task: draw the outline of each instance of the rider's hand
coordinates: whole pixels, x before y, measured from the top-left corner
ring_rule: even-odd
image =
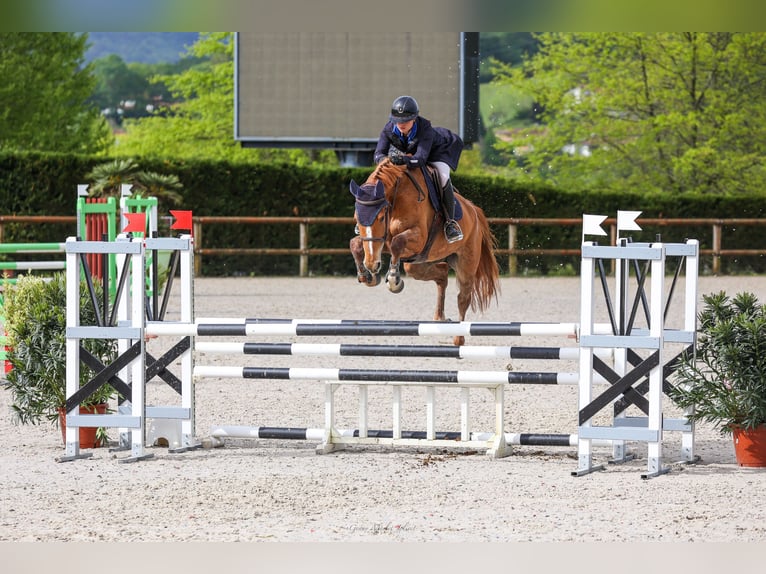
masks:
[[[407,167],[411,169],[416,168],[421,166],[421,162],[420,159],[414,157],[410,157],[407,161]]]
[[[403,154],[399,153],[393,153],[389,155],[389,158],[392,164],[397,165],[403,165],[406,163],[407,159]]]

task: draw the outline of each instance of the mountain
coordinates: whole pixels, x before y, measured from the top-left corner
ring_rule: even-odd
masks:
[[[145,63],[149,64],[164,63],[174,63],[180,60],[187,47],[194,43],[199,36],[199,32],[88,32],[88,39],[89,47],[85,55],[87,62],[113,54],[120,56],[125,63]]]

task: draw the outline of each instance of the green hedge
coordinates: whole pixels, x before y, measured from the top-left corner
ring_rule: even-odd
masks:
[[[184,185],[183,206],[160,205],[160,215],[167,214],[170,208],[191,209],[196,216],[353,216],[353,200],[347,188],[352,178],[361,183],[369,175],[371,168],[300,167],[276,163],[243,166],[219,161],[139,161],[144,170],[176,174]],[[637,210],[646,218],[765,218],[766,196],[704,196],[685,194],[610,193],[596,190],[583,194],[541,185],[525,185],[498,177],[461,175],[458,170],[453,181],[462,194],[481,206],[489,217],[579,218],[584,212],[614,216],[618,210]],[[44,154],[0,154],[0,214],[74,215],[76,210],[76,185],[86,183],[84,175],[105,158]],[[204,225],[204,247],[298,247],[298,232],[294,226]],[[290,275],[298,272],[298,256],[226,257],[205,257],[202,275]],[[578,248],[580,240],[579,227],[520,228],[519,247]],[[5,225],[4,242],[59,242],[75,232],[74,225]],[[699,239],[703,248],[711,247],[712,238],[709,225],[697,229],[686,227],[645,228],[640,238],[653,238],[658,232],[666,242],[682,241],[689,236]],[[521,273],[551,273],[580,268],[576,257],[529,257],[519,263]],[[337,225],[315,225],[310,231],[310,247],[346,247],[353,229]],[[351,256],[310,256],[310,272],[316,274],[354,274]],[[724,230],[725,248],[766,249],[766,234]],[[763,272],[766,265],[761,257],[723,258],[724,272]],[[508,242],[506,225],[493,229],[502,247]],[[505,272],[507,262],[500,259]]]

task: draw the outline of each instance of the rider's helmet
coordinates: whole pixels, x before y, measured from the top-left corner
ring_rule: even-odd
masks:
[[[419,111],[419,107],[417,102],[412,96],[404,95],[396,98],[392,104],[391,114],[390,119],[395,123],[403,123],[417,118]]]

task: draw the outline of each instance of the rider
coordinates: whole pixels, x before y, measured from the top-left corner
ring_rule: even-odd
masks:
[[[373,159],[377,163],[390,156],[392,163],[399,165],[406,164],[408,168],[415,168],[430,164],[437,170],[442,196],[442,202],[445,218],[444,233],[449,244],[463,239],[463,233],[455,218],[455,199],[450,177],[450,170],[456,170],[464,144],[462,139],[447,128],[433,127],[430,121],[419,115],[419,107],[417,102],[412,96],[404,95],[396,98],[393,103],[389,120],[381,132]]]

